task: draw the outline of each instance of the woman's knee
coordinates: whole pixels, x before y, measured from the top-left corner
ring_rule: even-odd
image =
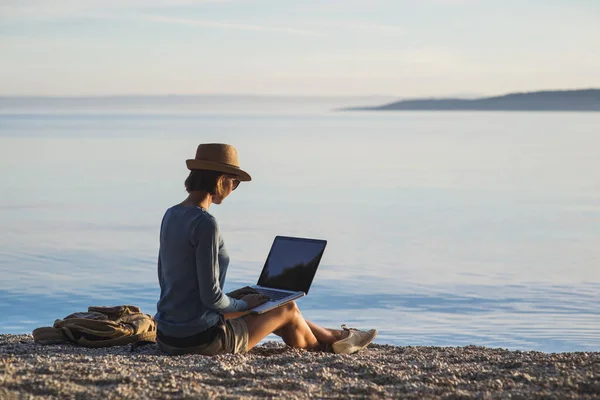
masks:
[[[300,310],[299,309],[294,301],[292,301],[274,309],[263,315],[267,318],[276,320],[283,324],[287,324],[291,322],[296,320],[300,314]]]
[[[294,315],[301,313],[295,301],[290,301],[282,306],[287,314]]]
[[[288,321],[295,319],[300,312],[299,309],[294,301],[291,301],[271,311],[273,313],[277,315],[281,319]]]

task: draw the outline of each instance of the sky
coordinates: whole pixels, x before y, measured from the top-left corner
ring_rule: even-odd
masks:
[[[600,87],[600,0],[594,0],[284,0],[0,0],[0,95],[76,96],[138,94],[240,94],[287,95],[388,95],[402,97],[454,95],[489,95],[520,91]]]

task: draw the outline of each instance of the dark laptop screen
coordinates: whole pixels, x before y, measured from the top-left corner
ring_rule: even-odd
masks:
[[[272,246],[259,280],[258,285],[266,287],[303,292],[308,293],[311,284],[324,251],[327,242],[323,240],[296,238],[277,236]]]

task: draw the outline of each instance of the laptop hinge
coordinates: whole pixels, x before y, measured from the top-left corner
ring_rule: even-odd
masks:
[[[305,293],[301,291],[292,291],[284,289],[275,288],[262,286],[260,285],[255,285],[252,287],[260,288],[268,290],[275,290],[292,294],[295,293]]]

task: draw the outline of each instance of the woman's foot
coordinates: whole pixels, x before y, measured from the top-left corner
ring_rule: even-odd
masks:
[[[337,354],[354,354],[370,344],[374,340],[378,333],[377,329],[373,329],[366,331],[361,331],[353,328],[349,328],[345,325],[341,325],[346,334],[344,338],[339,340],[332,344],[333,352]]]

